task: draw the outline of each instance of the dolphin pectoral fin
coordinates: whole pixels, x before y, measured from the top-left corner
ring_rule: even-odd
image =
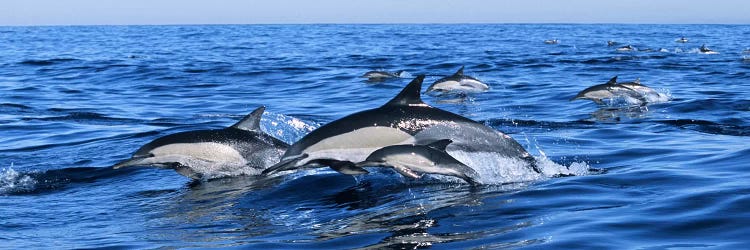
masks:
[[[283,160],[276,164],[266,169],[261,172],[261,175],[268,175],[276,172],[295,169],[294,168],[294,163],[300,160],[308,157],[309,155],[305,153],[302,154],[293,156]]]
[[[356,163],[355,166],[358,167],[362,168],[363,167],[392,167],[389,165],[385,164],[385,162],[373,161],[364,161],[362,162]]]
[[[199,180],[202,178],[202,174],[198,173],[197,173],[190,168],[185,166],[179,165],[178,165],[174,167],[174,170],[178,173],[194,180]]]
[[[447,146],[453,142],[451,139],[443,139],[425,145],[428,147],[429,147],[442,151],[446,151]]]
[[[361,167],[357,166],[353,163],[348,161],[332,161],[327,163],[327,164],[332,169],[340,173],[348,175],[356,175],[367,174],[370,172]]]
[[[422,178],[420,177],[422,176],[405,166],[399,165],[393,165],[392,167],[399,173],[403,175],[403,176],[410,177],[415,179]]]

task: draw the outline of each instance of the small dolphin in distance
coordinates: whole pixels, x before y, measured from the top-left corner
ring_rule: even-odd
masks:
[[[558,44],[559,42],[559,40],[557,39],[547,39],[549,40],[545,40],[544,43],[547,44]]]
[[[362,162],[356,164],[357,167],[375,166],[390,167],[404,176],[414,178],[420,178],[420,173],[435,174],[458,177],[473,185],[477,184],[478,173],[473,169],[457,160],[446,152],[446,147],[453,141],[449,139],[444,139],[425,145],[408,144],[406,145],[396,145],[384,147],[373,152]]]
[[[452,75],[438,80],[428,87],[425,93],[432,94],[457,93],[475,93],[487,91],[489,88],[489,86],[481,81],[475,78],[470,76],[464,75],[464,66],[462,66],[457,72]]]
[[[719,54],[719,53],[709,48],[704,44],[699,48],[700,53],[705,54]]]
[[[615,50],[618,51],[624,52],[627,51],[634,51],[635,49],[636,48],[631,45],[627,45],[620,47]]]
[[[676,40],[675,42],[682,43],[686,43],[690,40],[686,39],[688,38],[682,37],[681,38]]]
[[[367,78],[370,80],[382,80],[388,78],[400,78],[405,72],[404,70],[400,70],[392,73],[393,72],[381,71],[377,70],[375,71],[369,71],[362,75],[362,77]]]
[[[130,159],[120,162],[112,166],[115,169],[132,166],[153,166],[159,168],[170,168],[191,179],[208,179],[245,174],[252,174],[276,163],[287,148],[287,144],[261,131],[260,126],[260,119],[266,107],[261,106],[230,127],[221,129],[188,131],[164,136],[156,139],[144,145],[135,152]]]

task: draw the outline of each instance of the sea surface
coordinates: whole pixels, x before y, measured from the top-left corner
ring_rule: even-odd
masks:
[[[310,249],[393,248],[478,249],[526,248],[535,249],[743,249],[750,244],[750,54],[750,25],[628,25],[475,24],[469,25],[239,25],[0,27],[0,249],[73,248],[255,248]],[[437,178],[407,179],[386,169],[357,178],[322,169],[266,178],[241,176],[195,182],[169,169],[138,167],[113,170],[110,166],[129,157],[140,146],[156,138],[181,131],[224,128],[259,106],[266,105],[261,128],[289,144],[322,125],[358,111],[380,107],[418,74],[428,74],[424,88],[444,75],[452,74],[463,65],[469,74],[491,85],[488,92],[454,98],[422,96],[427,104],[476,120],[513,137],[547,167],[543,177],[513,179],[514,173],[488,155],[470,156],[474,164],[502,174],[504,180],[473,187],[458,181]],[[623,81],[637,80],[669,97],[667,101],[634,107],[611,102],[601,107],[588,100],[568,101],[584,88],[605,82],[614,76]],[[407,77],[372,82],[360,76],[369,70],[407,71]],[[697,49],[704,44],[719,54],[703,54]],[[617,46],[634,45],[636,51],[616,51]],[[558,39],[560,44],[544,44],[547,39]],[[689,38],[687,43],[674,42],[681,37]],[[607,47],[610,40],[620,44]]]

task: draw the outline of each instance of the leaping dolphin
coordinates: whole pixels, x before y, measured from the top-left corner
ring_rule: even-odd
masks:
[[[635,82],[618,84],[616,75],[607,82],[603,84],[600,84],[589,87],[581,91],[574,97],[569,100],[571,101],[581,99],[588,99],[600,105],[604,105],[603,99],[612,98],[620,96],[629,97],[638,100],[645,105],[647,101],[643,95],[637,90],[635,88],[647,87],[639,84],[639,81]]]
[[[428,87],[425,93],[432,94],[439,94],[452,92],[465,93],[474,93],[487,91],[490,87],[488,85],[475,78],[470,76],[464,75],[464,66],[462,66],[457,72],[452,75],[438,80]]]
[[[405,176],[413,178],[420,178],[420,173],[446,175],[460,178],[472,185],[479,184],[475,179],[479,176],[475,170],[468,166],[457,160],[446,152],[446,147],[453,141],[449,139],[444,139],[425,145],[418,145],[414,144],[389,146],[376,150],[367,157],[365,161],[356,164],[357,167],[377,166],[390,167]]]
[[[164,136],[156,139],[144,145],[135,152],[130,159],[118,163],[112,166],[114,169],[131,166],[152,166],[162,168],[171,168],[183,175],[193,179],[206,179],[243,174],[256,173],[263,169],[276,163],[287,148],[287,144],[263,132],[260,128],[260,119],[266,107],[261,106],[230,127],[222,129],[187,131]]]
[[[536,167],[534,158],[517,142],[507,135],[470,119],[427,105],[421,100],[420,93],[424,75],[420,75],[408,84],[398,95],[381,107],[355,113],[327,124],[311,132],[289,147],[279,163],[263,171],[264,175],[281,171],[328,166],[340,172],[345,173],[359,162],[365,161],[367,157],[375,151],[387,146],[405,144],[427,144],[442,139],[450,138],[455,142],[450,145],[454,149],[472,152],[492,152],[500,156],[524,160],[535,172],[540,172]]]

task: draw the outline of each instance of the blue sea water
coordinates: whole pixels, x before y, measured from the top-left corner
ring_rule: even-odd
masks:
[[[0,248],[248,248],[431,248],[700,249],[746,249],[750,228],[750,54],[742,52],[750,46],[750,25],[625,25],[477,24],[473,25],[255,25],[0,27]],[[356,178],[321,169],[268,179],[248,175],[195,183],[171,170],[148,168],[111,169],[107,167],[130,156],[138,147],[158,137],[180,131],[221,128],[232,124],[259,105],[268,106],[261,125],[265,131],[291,143],[323,124],[358,111],[378,107],[394,96],[412,77],[375,82],[359,77],[369,70],[405,70],[412,76],[428,74],[426,85],[464,66],[466,73],[489,83],[491,90],[459,100],[424,95],[427,104],[480,121],[513,137],[538,159],[574,172],[571,177],[550,176],[508,184],[491,183],[476,187],[449,181],[412,181],[384,171]],[[624,82],[637,79],[671,98],[667,101],[642,107],[598,106],[589,101],[568,101],[580,90],[615,76]],[[622,53],[606,44],[609,39],[638,50]],[[720,54],[698,53],[703,43]],[[559,45],[544,44],[545,39],[560,39]],[[684,35],[689,43],[674,42]]]

